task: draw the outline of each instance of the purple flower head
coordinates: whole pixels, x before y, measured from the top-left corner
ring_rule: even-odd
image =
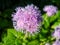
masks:
[[[58,40],[57,40],[51,45],[60,45],[60,41]]]
[[[60,26],[57,26],[52,36],[56,38],[56,39],[60,39]]]
[[[52,5],[48,5],[44,7],[43,10],[44,11],[46,12],[48,16],[50,16],[54,15],[57,11],[57,7],[56,7]]]
[[[31,5],[27,5],[25,8],[21,7],[19,7],[15,9],[16,11],[16,13],[12,14],[13,20],[12,18],[13,22],[13,25],[16,30],[20,31],[24,31],[27,32],[25,31],[32,33],[34,33],[38,31],[37,29],[38,29],[39,24],[41,24],[41,20],[42,20],[41,14],[37,7],[32,4]],[[21,30],[22,29],[24,30]]]

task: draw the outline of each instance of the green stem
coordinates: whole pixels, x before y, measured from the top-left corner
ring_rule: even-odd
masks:
[[[24,43],[25,42],[28,34],[27,30],[26,33],[23,39]],[[25,45],[25,43],[22,44]]]
[[[27,37],[27,30],[26,33],[23,39],[24,41]]]

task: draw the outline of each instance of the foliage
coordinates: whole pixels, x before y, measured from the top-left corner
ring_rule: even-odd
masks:
[[[25,33],[19,32],[17,31],[13,27],[11,19],[12,17],[11,17],[12,12],[14,11],[14,8],[16,8],[14,7],[15,5],[13,7],[12,9],[7,9],[2,12],[2,11],[0,12],[0,34],[1,36],[0,36],[0,40],[2,40],[0,41],[0,45],[45,45],[45,43],[49,42],[51,45],[55,39],[56,39],[51,36],[56,26],[60,24],[60,10],[58,10],[56,14],[54,14],[53,16],[48,17],[46,13],[42,12],[43,13],[42,16],[43,17],[43,22],[42,23],[41,29],[39,29],[40,31],[39,33],[33,35],[29,35],[26,37],[26,39],[23,38],[25,37]],[[53,3],[53,4],[55,3],[58,6],[58,8],[60,8],[60,5],[59,5],[60,3],[59,0],[53,0],[51,2],[47,3],[47,1],[46,1],[46,4],[45,3],[44,4],[41,4],[40,2],[38,2],[39,0],[37,1],[38,3],[36,5],[38,5],[41,10],[44,5],[51,3],[51,4]],[[26,4],[29,2],[29,3],[34,2],[35,5],[36,1],[34,2],[34,0],[33,1],[30,1],[30,2],[28,0]],[[26,5],[24,3],[22,3],[18,5]],[[41,8],[40,8],[40,4],[41,4]],[[42,1],[41,2],[44,2],[44,0]],[[24,0],[23,2],[25,2]],[[17,6],[18,4],[16,4]],[[22,1],[21,2],[22,2]],[[10,4],[9,5],[10,5]],[[1,8],[1,7],[0,8]]]

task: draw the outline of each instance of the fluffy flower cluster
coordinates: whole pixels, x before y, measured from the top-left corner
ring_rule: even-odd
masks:
[[[60,26],[57,26],[53,34],[53,37],[57,38],[55,39],[60,39]]]
[[[60,45],[60,40],[59,42],[60,38],[60,25],[56,27],[54,33],[51,35],[56,38],[56,41],[51,45]]]
[[[57,38],[56,39],[56,41],[52,44],[55,45],[60,45],[60,40],[59,42],[60,38],[60,25],[56,27],[54,33],[53,32],[53,37]]]
[[[31,5],[27,5],[27,6],[23,8],[24,7],[19,7],[15,9],[16,11],[16,13],[12,14],[13,20],[12,18],[13,22],[13,25],[15,29],[19,31],[22,31],[27,32],[25,31],[32,33],[34,33],[38,31],[37,29],[38,29],[39,24],[40,24],[42,19],[41,14],[37,7],[32,4]],[[21,30],[22,29],[24,30]]]
[[[60,41],[58,40],[57,40],[51,45],[60,45]]]
[[[52,5],[48,5],[44,7],[43,10],[48,14],[46,15],[50,16],[54,15],[57,11],[57,7],[56,7]]]

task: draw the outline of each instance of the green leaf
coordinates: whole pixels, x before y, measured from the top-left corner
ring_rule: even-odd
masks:
[[[6,38],[5,36],[3,40],[4,41],[4,45],[15,45],[15,39],[16,39],[12,34],[8,36],[8,34]]]
[[[0,45],[3,45],[2,41],[1,43],[0,41]]]
[[[29,42],[28,45],[40,45],[38,41],[39,40],[36,40]]]
[[[5,36],[3,40],[4,44],[5,45],[15,45],[15,39],[16,39],[14,35],[12,33],[8,33],[10,34],[7,34],[6,38]]]
[[[7,32],[7,37],[6,35],[3,39],[4,45],[21,45],[22,41],[22,40],[19,38],[23,36],[19,35],[21,34],[16,31],[17,30],[12,29],[8,29]]]
[[[50,27],[54,29],[56,28],[56,26],[60,25],[60,20],[59,22],[56,22]]]
[[[18,39],[15,39],[15,45],[22,45],[22,41]]]
[[[60,12],[59,10],[56,14],[50,17],[49,16],[50,22],[56,21],[59,17],[60,19]]]
[[[15,30],[16,29],[8,29],[8,34],[11,33],[16,37],[22,39],[24,36],[24,34]]]
[[[45,37],[43,37],[45,36],[40,34],[39,37],[40,37],[40,41],[46,41],[47,38]]]
[[[43,17],[43,26],[46,28],[48,28],[50,24],[49,17],[45,14],[41,17]]]
[[[47,30],[42,28],[41,32],[45,34],[49,31]]]

